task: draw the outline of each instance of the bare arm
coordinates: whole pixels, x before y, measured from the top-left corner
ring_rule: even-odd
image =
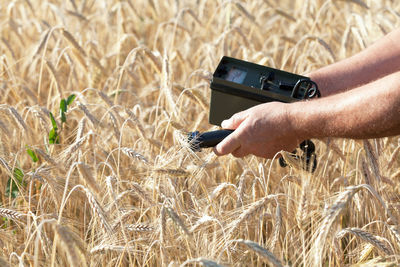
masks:
[[[364,138],[372,138],[400,134],[400,71],[378,80],[349,91],[327,97],[309,101],[303,101],[289,104],[277,102],[265,103],[236,114],[230,119],[223,122],[222,127],[230,129],[237,129],[233,133],[216,146],[214,152],[219,155],[231,153],[235,156],[240,157],[250,154],[263,157],[270,158],[281,150],[291,151],[302,141],[306,139],[329,137]]]
[[[341,137],[359,139],[375,138],[400,134],[400,72],[396,72],[381,79],[346,92],[313,101],[294,103],[290,108],[290,116],[294,128],[298,129],[300,135],[306,138],[333,137]],[[306,118],[301,118],[303,113]]]
[[[308,74],[308,76],[318,84],[320,88],[322,96],[326,96],[338,93],[370,82],[389,74],[400,70],[400,29],[397,29],[388,34],[361,52],[353,56],[322,68]]]

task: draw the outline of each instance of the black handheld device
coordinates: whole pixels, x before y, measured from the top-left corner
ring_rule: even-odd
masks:
[[[228,119],[234,114],[247,109],[256,105],[268,102],[277,101],[288,103],[321,96],[317,84],[307,77],[234,58],[224,56],[219,63],[214,73],[210,84],[211,92],[209,119],[210,124],[220,125],[223,120]],[[188,134],[188,140],[193,151],[199,151],[201,148],[212,147],[216,145],[234,130],[218,130],[216,131],[200,133],[196,131]],[[306,140],[300,146],[307,158],[305,160],[306,164],[305,169],[314,171],[316,167],[315,146],[310,140]],[[286,166],[286,162],[281,157],[279,163],[282,167]],[[309,167],[310,161],[313,161],[311,168]]]

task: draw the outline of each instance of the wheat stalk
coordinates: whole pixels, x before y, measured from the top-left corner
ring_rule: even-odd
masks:
[[[304,173],[302,162],[289,154],[282,153],[292,168],[280,168],[276,161],[249,156],[239,160],[230,156],[218,157],[209,148],[195,154],[188,149],[185,132],[215,130],[208,122],[210,98],[216,92],[210,88],[214,72],[223,55],[307,76],[324,66],[357,53],[397,27],[399,4],[395,1],[319,1],[315,0],[283,1],[264,0],[246,1],[178,0],[70,1],[27,0],[1,2],[0,79],[0,200],[4,209],[1,217],[9,220],[0,231],[0,265],[66,266],[75,265],[161,266],[198,265],[215,266],[290,265],[294,266],[375,265],[395,265],[399,248],[398,161],[400,148],[398,136],[364,142],[345,139],[315,140],[318,151],[318,172]],[[62,137],[57,145],[49,144],[51,125],[49,113],[58,114],[61,99],[72,94],[78,96],[57,133]],[[16,165],[24,175],[17,198],[5,194],[6,187],[12,190]],[[340,240],[334,236],[343,229],[355,228],[370,234],[354,231]],[[375,242],[371,234],[394,254],[388,256],[381,248],[361,238]],[[62,191],[70,191],[71,201],[61,203]],[[35,163],[27,153],[28,146],[40,160]],[[329,84],[319,84],[322,92]],[[61,125],[60,116],[55,117],[57,125]],[[243,243],[231,243],[240,237]],[[52,227],[42,226],[53,221]],[[58,216],[59,224],[53,222]]]
[[[400,169],[398,170],[391,175],[390,179],[392,180],[396,179],[400,177]]]

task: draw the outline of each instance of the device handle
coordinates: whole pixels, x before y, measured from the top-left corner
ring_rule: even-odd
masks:
[[[221,129],[223,130],[219,130],[213,131],[200,133],[197,131],[188,133],[188,140],[190,144],[193,151],[200,151],[202,147],[203,148],[207,148],[216,146],[219,143],[225,138],[233,132],[235,130]]]

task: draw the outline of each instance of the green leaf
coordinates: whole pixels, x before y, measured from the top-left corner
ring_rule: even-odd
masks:
[[[66,117],[64,111],[60,110],[61,122],[64,123],[66,122]]]
[[[72,94],[67,98],[66,103],[68,105],[69,105],[73,102],[76,97],[76,95],[74,94]]]
[[[2,217],[2,220],[4,223],[2,226],[3,229],[6,229],[9,225],[9,219],[5,217]]]
[[[37,162],[39,160],[37,156],[34,151],[27,147],[27,152],[30,157],[31,157],[33,162]]]
[[[54,128],[50,130],[49,135],[49,143],[52,144],[59,144],[59,137],[57,131],[58,130],[55,130]]]
[[[57,124],[54,117],[52,113],[51,112],[49,113],[52,125],[54,130],[57,131],[58,129]]]
[[[66,100],[64,99],[62,99],[60,103],[60,110],[61,122],[64,123],[66,122],[66,119],[65,112],[67,112],[67,107]]]
[[[67,110],[67,104],[65,99],[62,99],[60,102],[60,110],[64,112],[68,111]]]
[[[5,196],[8,197],[10,196],[10,189],[11,191],[11,197],[14,198],[18,195],[19,190],[17,185],[11,177],[8,178],[5,191]]]
[[[21,169],[17,168],[15,168],[14,171],[13,175],[16,180],[21,184],[22,184],[23,179],[24,175],[23,171]]]
[[[10,176],[7,182],[5,193],[5,196],[8,197],[11,195],[12,198],[16,198],[19,192],[19,186],[22,186],[23,184],[23,179],[24,175],[21,169],[17,168],[15,168],[13,172],[13,180]]]

